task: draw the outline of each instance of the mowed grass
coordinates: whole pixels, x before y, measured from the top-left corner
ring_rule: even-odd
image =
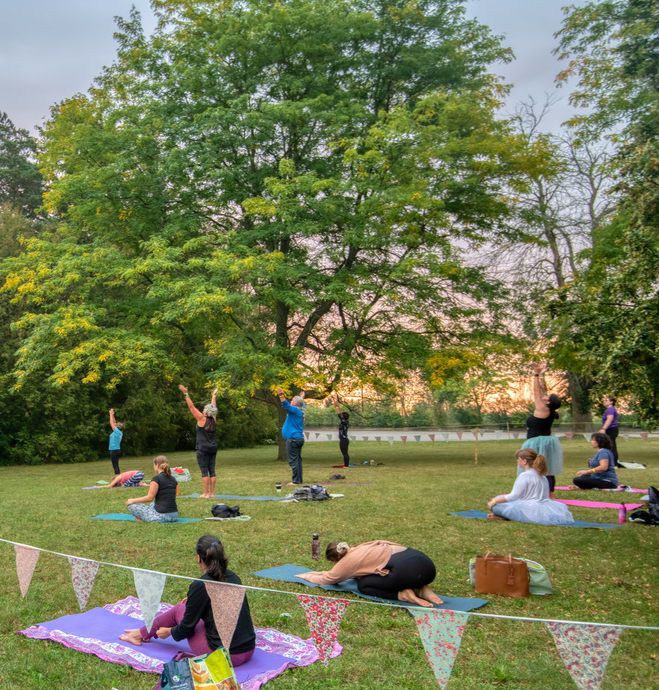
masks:
[[[473,443],[395,444],[352,443],[353,461],[374,460],[384,466],[330,470],[340,459],[337,443],[307,443],[304,448],[305,482],[324,481],[339,471],[351,481],[373,483],[367,486],[333,486],[346,497],[316,505],[242,501],[239,507],[252,521],[167,525],[87,520],[95,514],[125,511],[126,497],[140,495],[143,489],[80,490],[110,475],[108,459],[77,465],[0,468],[0,537],[53,551],[188,576],[199,574],[194,558],[194,543],[203,533],[215,533],[224,541],[231,565],[247,585],[321,594],[301,586],[262,580],[249,573],[288,562],[315,568],[310,553],[311,533],[320,532],[322,549],[329,540],[344,539],[353,544],[382,537],[424,550],[437,564],[436,592],[454,596],[475,596],[468,580],[468,559],[487,550],[530,558],[544,564],[556,588],[553,596],[518,600],[494,596],[481,613],[659,626],[658,577],[659,529],[631,523],[612,531],[539,526],[463,519],[448,513],[473,508],[485,510],[490,497],[510,490],[515,477],[514,451],[522,441],[480,442],[478,466],[474,466]],[[42,553],[26,598],[21,600],[12,545],[1,544],[0,592],[0,689],[148,690],[157,678],[48,642],[27,639],[14,632],[78,610],[66,559]],[[338,638],[345,652],[329,664],[290,670],[266,685],[273,690],[384,690],[437,687],[411,615],[404,610],[355,603],[348,609]],[[521,688],[573,689],[573,684],[543,623],[470,617],[448,689]],[[274,494],[275,482],[290,480],[289,466],[276,460],[273,446],[218,453],[218,493],[262,495]],[[658,686],[659,632],[626,630],[612,655],[602,689],[649,690]],[[305,614],[293,595],[248,592],[255,624],[309,637]],[[101,566],[87,607],[101,606],[135,593],[131,571]],[[659,467],[659,441],[621,440],[621,457]],[[582,436],[565,445],[565,471],[557,483],[566,485],[592,451]],[[190,468],[194,481],[181,485],[181,494],[200,492],[201,484],[193,452],[170,454],[172,463]],[[621,482],[640,488],[659,484],[659,471],[620,471]],[[210,517],[211,500],[179,499],[181,517]],[[574,508],[576,519],[616,523],[617,511]],[[636,502],[638,494],[580,492],[579,497],[612,502]],[[184,597],[189,583],[169,578],[162,601],[176,602]],[[150,479],[151,457],[122,458],[121,469],[142,469]]]

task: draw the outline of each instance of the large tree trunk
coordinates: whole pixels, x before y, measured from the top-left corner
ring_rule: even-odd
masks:
[[[569,394],[572,402],[572,412],[574,431],[584,432],[595,431],[592,419],[590,392],[591,387],[589,381],[568,370],[567,374]]]

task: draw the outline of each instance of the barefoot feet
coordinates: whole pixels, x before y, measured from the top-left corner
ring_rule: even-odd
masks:
[[[427,601],[438,605],[443,603],[443,600],[432,591],[429,586],[425,586],[417,590],[414,591],[419,597]]]
[[[141,646],[144,641],[142,637],[141,633],[139,629],[127,629],[124,634],[119,636],[120,640],[127,642],[136,646]]]
[[[488,513],[487,518],[491,520],[504,521],[508,521],[504,518],[493,513]]]
[[[398,600],[409,603],[419,606],[427,607],[431,607],[433,604],[426,600],[419,597],[415,593],[412,589],[406,589],[398,592]]]

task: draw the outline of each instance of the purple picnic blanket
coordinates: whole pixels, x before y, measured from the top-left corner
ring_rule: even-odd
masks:
[[[173,659],[178,652],[192,653],[186,640],[177,642],[170,638],[137,646],[124,643],[118,639],[125,630],[142,626],[140,601],[132,596],[112,604],[38,624],[20,632],[30,638],[51,640],[80,651],[94,654],[103,660],[130,665],[140,671],[161,673],[165,663]],[[235,669],[237,678],[242,690],[256,690],[269,680],[279,675],[288,668],[310,665],[320,658],[312,640],[307,640],[272,629],[262,629],[256,628],[256,651],[251,660]],[[336,642],[331,657],[339,656],[343,648]],[[159,612],[168,610],[172,605],[161,603]]]

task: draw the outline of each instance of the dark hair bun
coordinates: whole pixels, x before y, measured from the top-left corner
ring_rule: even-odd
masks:
[[[556,410],[560,408],[562,404],[560,397],[555,394],[551,394],[549,397],[549,401],[548,406],[551,411]]]

